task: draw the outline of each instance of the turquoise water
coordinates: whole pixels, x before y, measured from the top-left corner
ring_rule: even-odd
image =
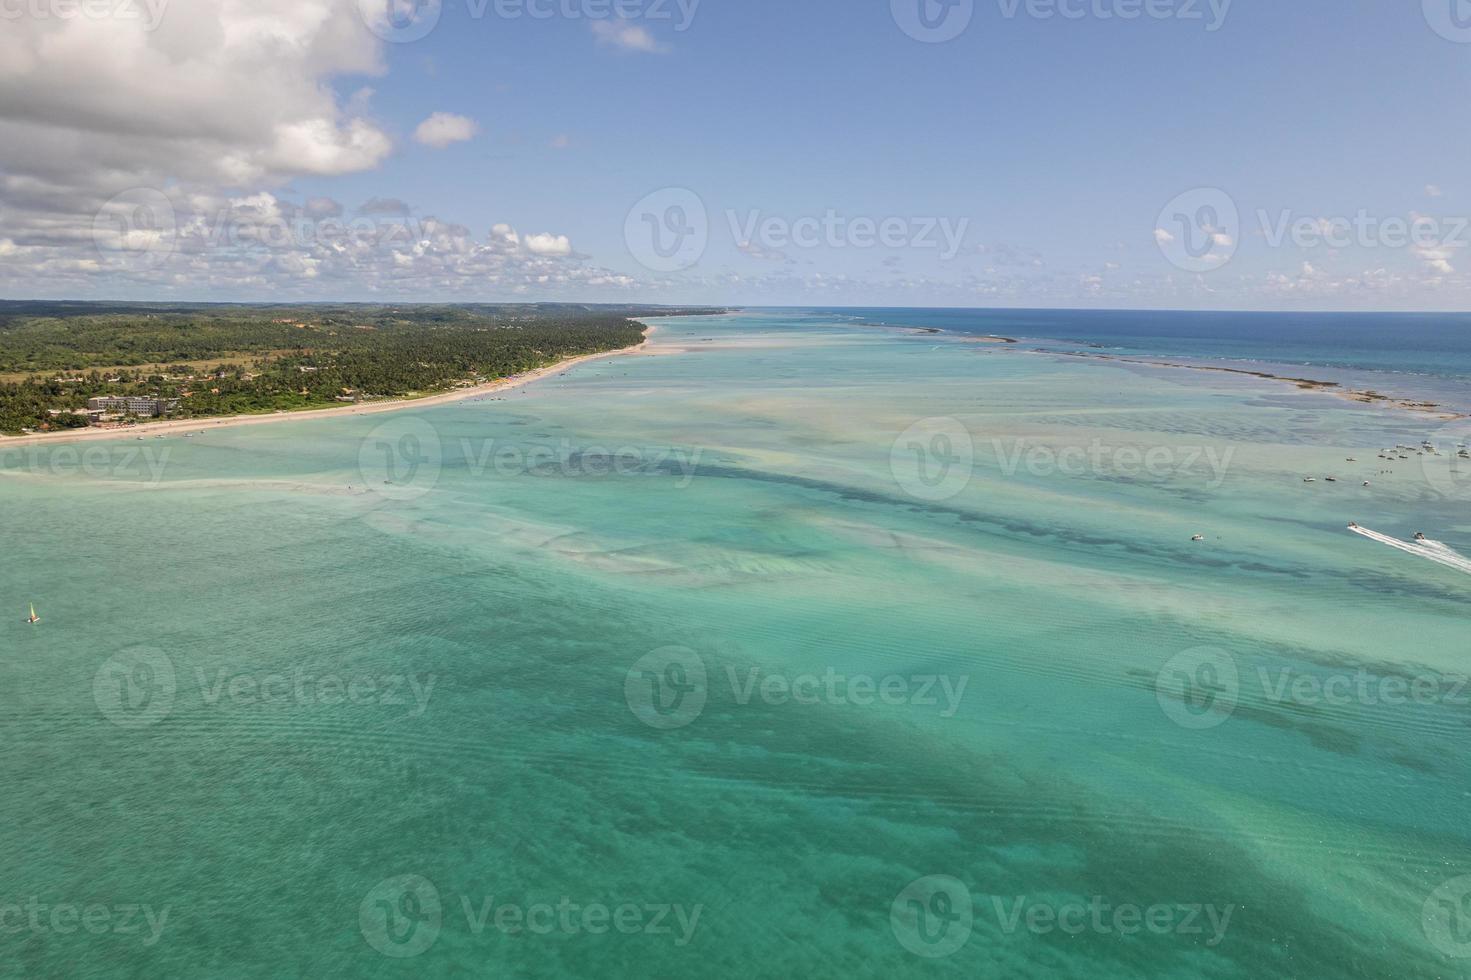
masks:
[[[1402,539],[1418,531],[1471,555],[1458,423],[1444,423],[1250,379],[1051,357],[799,312],[663,321],[647,353],[593,363],[490,401],[9,455],[0,461],[1,595],[13,614],[2,625],[0,974],[19,976],[591,976],[1420,977],[1467,975],[1466,894],[1471,894],[1465,633],[1471,575],[1346,532],[1350,519]],[[1425,437],[1444,454],[1385,463],[1378,450]],[[43,623],[19,622],[33,600]]]

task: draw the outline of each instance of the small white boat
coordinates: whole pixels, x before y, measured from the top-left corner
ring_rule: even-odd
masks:
[[[1198,534],[1192,537],[1192,542],[1199,542],[1204,540],[1204,535]]]

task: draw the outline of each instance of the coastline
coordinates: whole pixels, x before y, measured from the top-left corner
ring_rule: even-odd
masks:
[[[625,348],[576,356],[532,371],[470,387],[418,397],[400,398],[375,402],[259,414],[218,416],[170,421],[147,422],[119,429],[79,429],[11,436],[0,435],[0,448],[124,439],[136,439],[148,436],[170,435],[281,421],[377,414],[417,407],[437,406],[522,387],[533,382],[557,375],[590,361],[638,353],[645,349],[658,328],[641,320],[635,320],[646,328],[640,343]]]

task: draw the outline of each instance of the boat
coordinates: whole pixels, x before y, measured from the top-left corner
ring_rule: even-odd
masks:
[[[1305,483],[1312,483],[1317,482],[1315,478],[1308,477],[1310,478],[1304,478],[1303,481]]]
[[[1417,532],[1414,536],[1414,540],[1418,542],[1424,542],[1428,540],[1423,532]]]
[[[1204,535],[1198,534],[1192,537],[1192,541],[1197,542],[1204,540]]]
[[[29,609],[29,615],[25,621],[29,624],[36,624],[40,622],[40,618],[35,611],[34,604],[30,604]]]

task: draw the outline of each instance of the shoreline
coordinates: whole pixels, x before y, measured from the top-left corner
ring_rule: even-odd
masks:
[[[218,416],[170,421],[146,422],[123,428],[102,430],[88,428],[10,436],[0,435],[0,452],[6,448],[123,439],[137,439],[151,436],[172,435],[273,422],[377,414],[417,407],[439,406],[493,393],[516,389],[536,381],[557,375],[587,362],[637,353],[646,348],[658,327],[637,319],[646,328],[640,343],[625,348],[576,356],[519,375],[502,378],[482,384],[419,397],[397,398],[374,402],[258,414]]]

